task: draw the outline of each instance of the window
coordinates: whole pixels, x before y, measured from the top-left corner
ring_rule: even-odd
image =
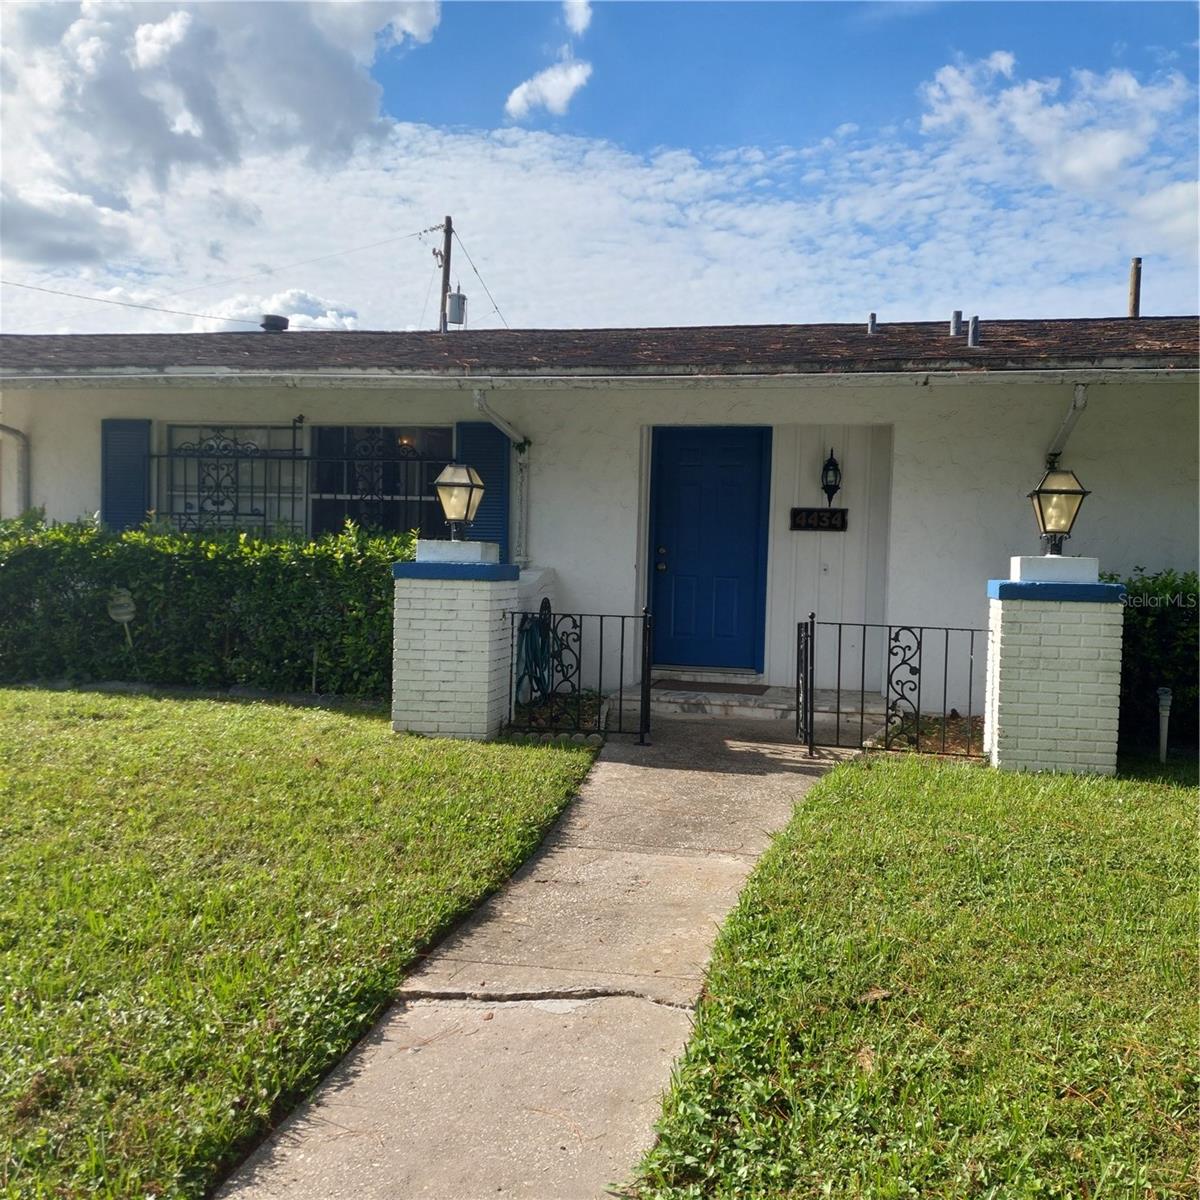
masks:
[[[446,529],[433,488],[433,481],[453,455],[452,427],[308,426],[299,421],[281,426],[232,426],[174,425],[167,427],[165,453],[155,455],[158,515],[184,530],[233,529],[255,530],[274,536],[314,536],[339,530],[347,519],[368,527],[392,531],[416,529],[428,536],[445,536]]]
[[[313,535],[340,529],[347,518],[365,526],[396,531],[418,529],[428,535],[445,536],[445,526],[432,484],[445,464],[453,458],[452,431],[449,427],[346,427],[314,426],[311,496],[311,520]]]
[[[167,432],[166,454],[158,457],[158,514],[184,530],[257,529],[277,535],[305,534],[305,476],[300,429],[291,426],[227,427],[195,426],[169,426]]]

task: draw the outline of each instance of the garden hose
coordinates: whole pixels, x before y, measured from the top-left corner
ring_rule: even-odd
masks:
[[[517,674],[516,699],[521,703],[540,703],[549,696],[553,682],[553,643],[556,639],[548,613],[530,614],[523,615],[518,627],[517,640]]]

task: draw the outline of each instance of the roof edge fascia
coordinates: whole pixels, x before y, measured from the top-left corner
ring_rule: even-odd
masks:
[[[455,391],[529,389],[619,390],[633,388],[708,389],[734,386],[762,388],[813,387],[828,389],[889,386],[921,387],[970,383],[994,386],[1018,382],[1059,384],[1181,380],[1200,374],[1200,366],[1194,367],[1068,367],[983,370],[843,371],[772,373],[737,372],[714,374],[693,373],[549,374],[459,374],[373,370],[357,371],[246,371],[233,368],[202,368],[91,370],[62,373],[0,371],[0,384],[21,387],[109,388],[114,385],[141,387],[202,387],[216,383],[241,387],[295,387],[340,389],[417,388]]]

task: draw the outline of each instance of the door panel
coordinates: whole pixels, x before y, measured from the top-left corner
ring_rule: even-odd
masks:
[[[765,602],[766,532],[771,431],[767,428],[736,426],[654,429],[651,492],[651,607],[655,616],[654,659],[659,664],[762,669]]]

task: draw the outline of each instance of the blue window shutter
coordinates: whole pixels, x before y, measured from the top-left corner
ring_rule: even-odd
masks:
[[[509,439],[497,428],[488,422],[461,422],[456,427],[456,462],[475,468],[483,481],[485,492],[475,520],[467,529],[467,535],[473,540],[498,542],[500,547],[500,562],[509,562],[510,469],[511,451]]]
[[[138,419],[104,419],[101,423],[102,461],[101,468],[101,521],[110,530],[118,531],[137,527],[145,521],[150,504],[149,470],[150,434],[151,421]]]

